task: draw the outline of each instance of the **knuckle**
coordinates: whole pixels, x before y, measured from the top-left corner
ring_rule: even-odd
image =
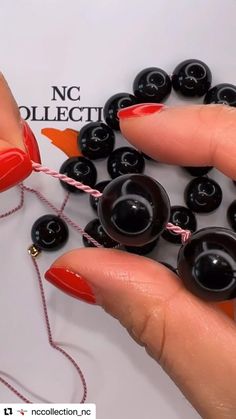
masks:
[[[210,144],[210,149],[211,163],[213,166],[217,165],[218,160],[221,155],[225,145],[229,144],[231,141],[235,141],[236,131],[236,109],[232,107],[224,105],[218,105],[215,110],[213,117],[214,119],[211,124],[212,129],[211,133]]]
[[[139,308],[131,307],[129,311],[129,327],[126,322],[126,327],[130,335],[137,343],[145,348],[146,352],[158,362],[164,369],[168,359],[168,338],[173,322],[173,307],[179,304],[185,296],[184,290],[180,285],[170,294],[168,298],[161,299],[155,299],[150,305],[150,300],[148,306],[143,306],[141,312]]]
[[[131,326],[128,331],[132,337],[139,345],[143,346],[149,355],[155,358],[158,362],[161,360],[162,356],[163,349],[165,345],[165,329],[166,325],[165,320],[165,307],[166,305],[163,301],[162,303],[158,302],[143,312],[140,317],[140,313],[133,313],[132,317],[135,319],[139,318],[139,321],[131,322]],[[158,337],[156,340],[156,335]]]

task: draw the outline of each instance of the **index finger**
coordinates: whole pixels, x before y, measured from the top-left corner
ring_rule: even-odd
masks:
[[[236,179],[236,109],[225,105],[196,105],[176,107],[167,107],[157,104],[142,104],[131,107],[122,109],[119,113],[121,131],[128,141],[148,155],[162,162],[184,166],[214,166],[231,178]]]

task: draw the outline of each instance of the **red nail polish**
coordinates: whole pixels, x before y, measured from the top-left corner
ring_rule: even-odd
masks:
[[[67,294],[71,295],[73,297],[81,299],[85,302],[95,304],[96,302],[94,294],[91,288],[85,279],[78,274],[65,268],[59,267],[53,267],[48,270],[45,274],[45,278],[55,286]]]
[[[159,112],[165,108],[165,105],[161,104],[149,103],[144,103],[146,104],[141,104],[135,105],[121,109],[118,113],[118,117],[121,119],[140,117],[150,115]]]
[[[23,119],[23,137],[25,146],[28,152],[31,159],[32,160],[37,163],[40,163],[41,165],[41,159],[38,145],[35,137],[32,131],[27,123]]]
[[[225,301],[215,304],[227,315],[234,320],[234,302],[230,301]]]
[[[32,171],[32,164],[28,154],[24,153],[22,150],[15,148],[4,150],[0,152],[0,192],[3,192],[9,188],[14,186],[22,181],[30,175]]]

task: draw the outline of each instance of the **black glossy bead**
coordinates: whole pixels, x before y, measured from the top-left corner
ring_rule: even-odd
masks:
[[[72,157],[66,160],[62,165],[60,169],[60,173],[64,174],[69,177],[73,179],[91,187],[94,187],[97,177],[97,173],[96,168],[92,162],[88,159],[80,156],[81,157]],[[82,191],[60,180],[62,186],[68,191],[74,193],[81,193]]]
[[[57,250],[64,246],[68,239],[69,233],[68,227],[64,221],[59,217],[51,214],[47,214],[37,219],[34,223],[31,230],[31,234],[32,240],[36,247],[40,249],[40,250],[51,251]]]
[[[186,230],[190,230],[191,232],[195,232],[197,228],[197,223],[195,215],[194,215],[190,209],[183,206],[172,206],[170,212],[170,217],[169,222]],[[162,234],[162,237],[166,240],[172,243],[177,244],[181,244],[181,236],[171,231],[166,229]]]
[[[174,273],[177,275],[178,275],[177,270],[177,269],[173,267],[173,266],[168,263],[161,261],[157,261],[169,269]]]
[[[117,114],[119,110],[133,105],[137,104],[138,102],[137,98],[131,94],[127,93],[118,93],[109,98],[104,107],[104,119],[107,125],[113,129],[115,130],[119,130],[119,120]]]
[[[121,147],[113,151],[110,155],[107,162],[107,168],[108,172],[112,179],[122,175],[136,173],[143,173],[145,166],[145,162],[144,158],[141,153],[133,148],[129,147]]]
[[[98,183],[94,186],[94,189],[97,190],[102,193],[104,189],[111,181],[112,180],[105,180],[107,181],[102,181]],[[90,204],[93,209],[93,210],[97,212],[97,209],[99,198],[95,197],[91,195],[90,196]]]
[[[236,297],[236,234],[232,231],[228,229],[217,227],[213,227],[200,230],[192,235],[188,242],[180,248],[178,256],[178,272],[188,290],[200,297],[207,300],[218,301],[234,298]]]
[[[136,75],[133,85],[133,89],[134,95],[138,98],[139,102],[150,102],[150,103],[154,102],[159,103],[165,100],[169,95],[171,91],[172,87],[171,79],[167,73],[163,70],[159,68],[154,67],[150,67],[143,70]]]
[[[204,101],[205,104],[223,104],[231,106],[236,107],[236,86],[231,84],[226,83],[222,83],[215,86],[210,89],[206,94]]]
[[[228,222],[231,228],[235,231],[236,231],[236,200],[234,200],[230,205],[228,208],[227,212],[227,216]]]
[[[158,242],[159,238],[151,242],[146,244],[146,245],[138,247],[132,246],[125,246],[125,250],[131,253],[133,253],[139,255],[145,255],[150,253],[156,246]]]
[[[192,167],[188,166],[190,167],[183,167],[191,176],[198,177],[203,176],[209,173],[213,168],[212,166],[198,167]]]
[[[207,177],[200,177],[192,180],[187,186],[185,190],[184,196],[186,205],[193,211],[199,213],[208,213],[213,211],[217,209],[220,205],[222,201],[222,190],[218,183],[217,184],[214,180]]]
[[[99,243],[105,247],[107,248],[111,248],[115,247],[118,243],[113,240],[112,239],[112,238],[107,235],[102,226],[99,220],[100,219],[94,219],[88,223],[84,229],[84,231],[97,241]],[[83,242],[85,247],[95,247],[95,245],[88,239],[84,236],[83,237]]]
[[[108,157],[113,150],[115,142],[115,136],[113,130],[107,125],[101,122],[91,122],[82,127],[79,133],[78,138],[78,142],[79,148],[84,156],[90,159],[97,159],[104,158]]]
[[[204,95],[210,89],[212,80],[212,75],[210,70],[208,66],[203,62],[199,60],[195,59],[190,59],[182,62],[176,67],[173,73],[172,78],[172,82],[174,90],[184,96],[189,97],[200,97]]]
[[[170,211],[170,204],[168,196],[163,187],[156,181],[148,176],[137,174],[126,175],[121,176],[109,183],[103,192],[103,196],[99,199],[98,210],[99,218],[104,229],[114,240],[124,245],[138,247],[154,241],[162,232],[169,219]]]

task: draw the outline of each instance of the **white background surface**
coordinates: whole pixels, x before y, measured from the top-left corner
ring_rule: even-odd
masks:
[[[81,85],[81,97],[80,106],[102,106],[108,97],[119,91],[131,91],[133,79],[140,70],[149,66],[160,66],[170,73],[179,62],[187,58],[200,58],[209,65],[213,73],[213,84],[224,82],[236,83],[235,39],[236,33],[235,19],[236,2],[232,0],[128,0],[69,0],[0,0],[0,46],[1,68],[10,84],[19,104],[44,106],[51,105],[51,85]],[[50,317],[55,340],[62,343],[80,364],[88,382],[88,402],[96,402],[99,419],[144,418],[193,419],[199,417],[171,381],[145,352],[134,344],[118,323],[99,308],[88,306],[61,293],[49,284],[45,284]],[[46,338],[35,274],[26,250],[31,241],[30,232],[33,222],[40,216],[50,211],[32,196],[28,196],[24,210],[7,220],[1,221],[0,252],[1,271],[0,316],[0,370],[15,378],[34,394],[31,398],[36,402],[79,402],[81,395],[81,384],[75,372],[66,360],[49,348]],[[172,204],[183,204],[183,188],[190,179],[181,169],[148,162],[146,173],[155,176],[162,183],[170,195]],[[58,170],[65,158],[64,154],[52,146],[40,133],[42,127],[68,128],[80,129],[81,124],[35,122],[30,124],[37,136],[44,164]],[[198,217],[200,227],[207,225],[226,225],[225,212],[228,204],[232,201],[235,191],[230,181],[214,170],[212,177],[220,182],[224,189],[224,204],[214,215]],[[25,184],[36,186],[59,207],[65,193],[57,182],[42,175],[32,175]],[[88,207],[88,197],[75,196],[71,200],[66,212],[83,226],[95,216]],[[174,263],[178,248],[162,243],[155,257]],[[1,194],[1,212],[14,206],[18,201],[18,189]],[[42,274],[62,251],[51,254],[42,254],[39,261]],[[4,387],[0,387],[0,402],[17,402],[20,401]],[[82,245],[77,232],[71,231],[70,239],[63,251]],[[100,181],[108,176],[100,161],[97,165]],[[168,103],[182,103],[173,93]]]

